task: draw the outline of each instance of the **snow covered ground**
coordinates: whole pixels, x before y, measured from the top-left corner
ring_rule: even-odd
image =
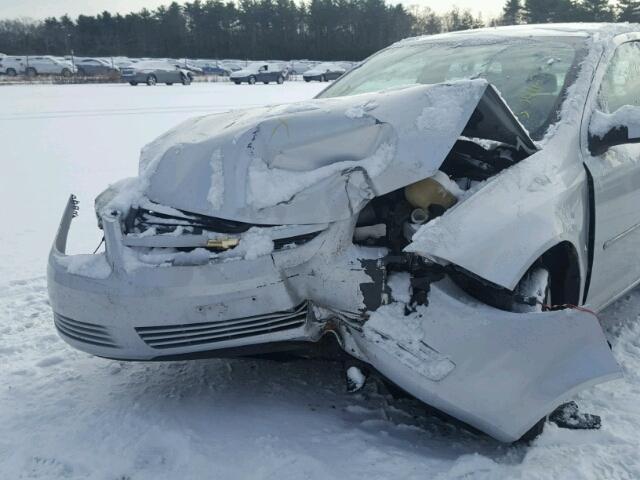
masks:
[[[518,478],[545,479],[640,479],[640,291],[632,292],[600,315],[627,378],[585,391],[578,400],[584,410],[603,415],[602,431],[567,431],[549,425],[532,446],[506,446],[431,417],[417,401],[393,401],[382,387],[371,382],[357,395],[347,395],[341,365],[316,361],[284,363],[252,360],[210,360],[170,363],[125,363],[96,358],[72,349],[57,337],[47,302],[45,274],[47,253],[68,193],[75,192],[81,203],[80,217],[74,222],[70,240],[71,252],[91,252],[100,241],[92,209],[93,198],[110,182],[136,173],[139,148],[167,129],[190,116],[240,107],[311,98],[323,85],[293,82],[282,86],[237,86],[230,84],[195,84],[189,87],[131,87],[127,85],[39,86],[0,86],[0,437],[0,478],[133,480],[190,478],[229,479],[485,479]]]

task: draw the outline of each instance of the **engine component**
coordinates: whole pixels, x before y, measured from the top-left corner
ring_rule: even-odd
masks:
[[[451,187],[453,183],[445,173],[438,171],[432,176],[410,185],[405,188],[405,196],[408,202],[414,207],[429,212],[431,206],[440,206],[446,210],[452,206],[458,201],[456,197],[451,191],[456,187]]]
[[[429,213],[425,210],[421,208],[417,208],[412,211],[411,216],[411,222],[414,224],[422,224],[426,223],[429,219]]]

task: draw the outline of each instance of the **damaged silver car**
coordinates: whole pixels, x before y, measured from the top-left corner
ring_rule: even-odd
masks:
[[[638,283],[640,264],[634,261],[640,242],[640,104],[640,37],[629,25],[607,26],[564,25],[489,29],[405,40],[374,55],[308,102],[204,116],[184,122],[143,149],[138,177],[115,183],[96,199],[97,224],[104,231],[105,251],[91,255],[66,255],[66,240],[78,204],[70,197],[48,261],[48,287],[57,330],[70,345],[98,356],[131,360],[167,360],[311,350],[326,338],[334,338],[344,354],[424,402],[506,443],[520,438],[581,389],[622,375],[594,314]]]

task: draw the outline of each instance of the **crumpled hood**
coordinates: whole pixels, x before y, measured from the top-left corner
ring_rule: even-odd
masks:
[[[485,80],[468,80],[446,84],[413,86],[356,96],[314,100],[300,103],[215,114],[188,120],[145,147],[141,155],[139,178],[141,191],[151,201],[194,213],[258,224],[305,224],[330,222],[348,218],[360,209],[371,199],[432,175],[439,167],[460,135],[476,136],[535,148],[524,130],[493,88]]]

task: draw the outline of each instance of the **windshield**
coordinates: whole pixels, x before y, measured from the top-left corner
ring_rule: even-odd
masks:
[[[417,83],[430,84],[469,78],[484,78],[498,88],[507,103],[534,139],[540,139],[550,124],[556,121],[560,105],[568,87],[575,79],[579,65],[585,54],[584,39],[575,37],[541,37],[521,39],[515,38],[465,43],[450,41],[427,41],[417,44],[394,46],[380,52],[350,72],[320,94],[319,98],[346,96]]]

